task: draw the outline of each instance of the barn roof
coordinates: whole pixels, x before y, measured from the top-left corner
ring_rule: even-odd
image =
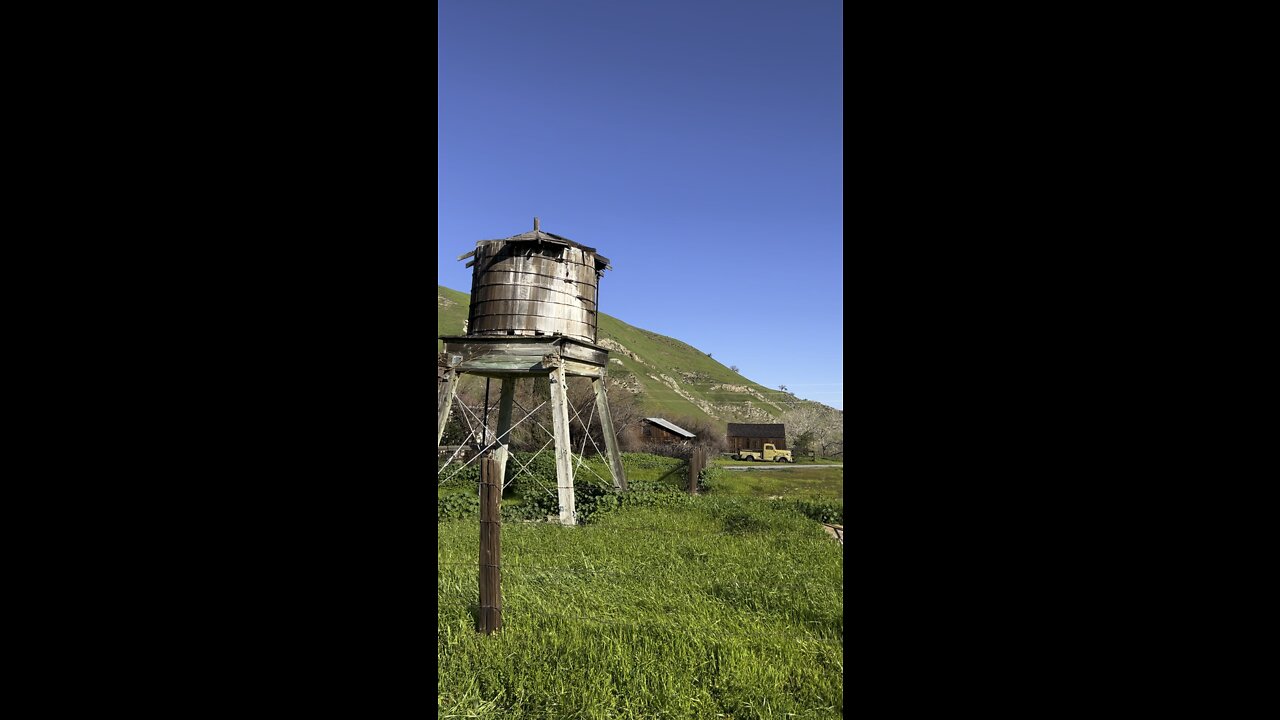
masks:
[[[735,437],[776,438],[785,436],[785,424],[752,424],[728,423],[726,436]]]
[[[665,420],[660,418],[644,418],[648,421],[687,438],[696,438],[696,435]]]

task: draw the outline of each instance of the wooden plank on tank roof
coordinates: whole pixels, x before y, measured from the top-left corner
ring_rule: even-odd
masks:
[[[531,259],[541,259],[562,262],[569,261],[578,262],[578,257],[572,249],[548,246],[528,246],[524,247],[511,247],[503,248],[501,252],[496,254],[504,260]]]

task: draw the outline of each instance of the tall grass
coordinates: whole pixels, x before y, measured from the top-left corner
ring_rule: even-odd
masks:
[[[844,468],[820,468],[788,465],[784,466],[767,465],[765,469],[732,470],[716,469],[708,485],[710,491],[720,494],[759,497],[810,498],[829,497],[843,500],[843,488]]]
[[[502,529],[503,630],[487,637],[476,634],[478,524],[472,519],[438,524],[438,708],[440,717],[531,718],[836,718],[843,714],[843,551],[814,522],[758,499],[699,497],[673,507],[624,506],[585,526],[567,527],[536,523],[508,523]]]

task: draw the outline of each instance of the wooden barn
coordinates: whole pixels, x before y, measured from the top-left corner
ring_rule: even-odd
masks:
[[[641,436],[645,442],[659,443],[678,443],[696,439],[696,435],[670,422],[660,418],[644,418],[641,429]]]
[[[762,450],[765,443],[773,443],[778,450],[786,449],[785,424],[756,424],[728,423],[727,430],[727,438],[730,451],[735,452],[742,450]]]

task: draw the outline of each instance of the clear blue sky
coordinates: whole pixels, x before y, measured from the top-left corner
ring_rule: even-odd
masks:
[[[766,387],[785,385],[799,396],[843,409],[843,8],[838,0],[655,0],[438,0],[438,191],[439,285],[469,293],[471,270],[455,259],[483,239],[498,239],[530,230],[536,214],[543,229],[597,249],[614,264],[600,281],[600,310],[633,325],[687,342]]]

